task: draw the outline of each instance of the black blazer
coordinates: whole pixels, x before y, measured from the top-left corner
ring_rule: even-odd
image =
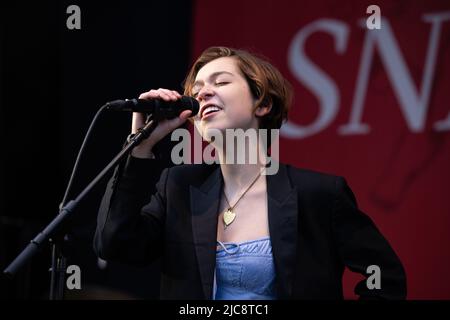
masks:
[[[161,299],[211,299],[214,278],[217,225],[217,217],[223,180],[219,165],[184,165],[163,169],[158,160],[147,160],[130,157],[127,163],[118,168],[109,183],[99,211],[94,247],[98,255],[104,259],[136,264],[145,264],[157,258],[162,257]],[[278,174],[267,176],[268,208],[269,229],[276,272],[276,288],[279,299],[343,299],[342,278],[344,267],[364,275],[364,280],[358,283],[354,291],[362,298],[402,299],[406,297],[406,280],[403,267],[395,253],[368,216],[358,209],[355,198],[344,178],[280,164]],[[368,289],[366,283],[366,270],[369,265],[378,265],[381,271],[381,289]],[[156,190],[150,201],[149,189],[156,184]]]

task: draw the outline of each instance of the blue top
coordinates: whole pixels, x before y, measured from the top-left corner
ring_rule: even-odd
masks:
[[[223,243],[218,241],[219,248],[216,253],[216,268],[214,292],[214,299],[219,300],[269,300],[276,299],[275,290],[275,270],[273,261],[271,241],[269,237],[238,243]]]

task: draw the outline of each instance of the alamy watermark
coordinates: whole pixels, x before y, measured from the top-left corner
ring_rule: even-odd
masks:
[[[67,17],[66,23],[66,27],[70,30],[80,30],[81,28],[81,10],[79,6],[77,5],[71,5],[67,7],[66,12],[67,14],[71,14]]]
[[[377,5],[371,5],[367,7],[366,12],[368,14],[372,14],[367,18],[366,22],[366,25],[369,30],[377,29],[381,29],[381,10],[379,6]]]
[[[203,163],[210,164],[260,164],[266,166],[263,175],[273,175],[277,173],[279,168],[279,163],[274,159],[279,159],[279,129],[273,129],[269,130],[265,129],[227,129],[225,131],[216,129],[209,129],[207,135],[207,139],[210,143],[204,149],[202,145],[203,140],[199,133],[195,129],[193,140],[189,130],[182,128],[178,128],[172,132],[171,140],[180,142],[173,147],[171,154],[171,159],[174,164],[199,164]],[[268,153],[269,144],[271,152],[269,157]]]
[[[81,289],[81,270],[79,266],[77,265],[71,265],[67,267],[66,272],[66,273],[70,275],[67,277],[66,282],[67,289],[72,290],[76,289],[79,290]]]
[[[366,272],[368,274],[372,274],[367,278],[366,282],[366,285],[369,290],[377,289],[381,289],[381,270],[379,266],[377,265],[371,265],[367,267]]]

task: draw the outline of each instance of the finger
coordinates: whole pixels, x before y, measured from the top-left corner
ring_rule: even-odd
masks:
[[[165,100],[169,99],[172,100],[177,100],[181,98],[182,97],[177,91],[161,88],[157,90],[153,89],[141,94],[138,99],[154,99],[161,98]]]
[[[159,92],[159,97],[157,98],[163,99],[165,101],[170,101],[173,99],[170,96],[163,92]]]
[[[159,89],[158,91],[160,95],[160,99],[161,98],[166,101],[172,101],[177,99],[173,97],[172,97],[169,91],[167,91]]]
[[[184,110],[184,111],[180,113],[179,118],[183,119],[184,120],[188,119],[192,114],[192,111],[190,110]]]
[[[172,90],[172,91],[178,99],[181,99],[182,97],[182,95],[176,91],[174,90]]]
[[[152,99],[159,98],[159,92],[156,90],[152,89],[152,90],[142,93],[139,97],[139,99]]]
[[[160,88],[159,90],[171,98],[171,100],[175,100],[174,101],[179,99],[177,95],[174,92],[174,91],[166,89]]]
[[[167,126],[171,129],[169,130],[172,131],[176,128],[183,124],[186,120],[188,118],[184,118],[179,117],[172,119],[167,122]]]

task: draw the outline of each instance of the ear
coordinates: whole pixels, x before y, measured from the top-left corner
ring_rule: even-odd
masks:
[[[255,115],[258,117],[262,117],[266,115],[270,112],[272,108],[272,104],[268,104],[270,105],[260,106],[255,110]]]

